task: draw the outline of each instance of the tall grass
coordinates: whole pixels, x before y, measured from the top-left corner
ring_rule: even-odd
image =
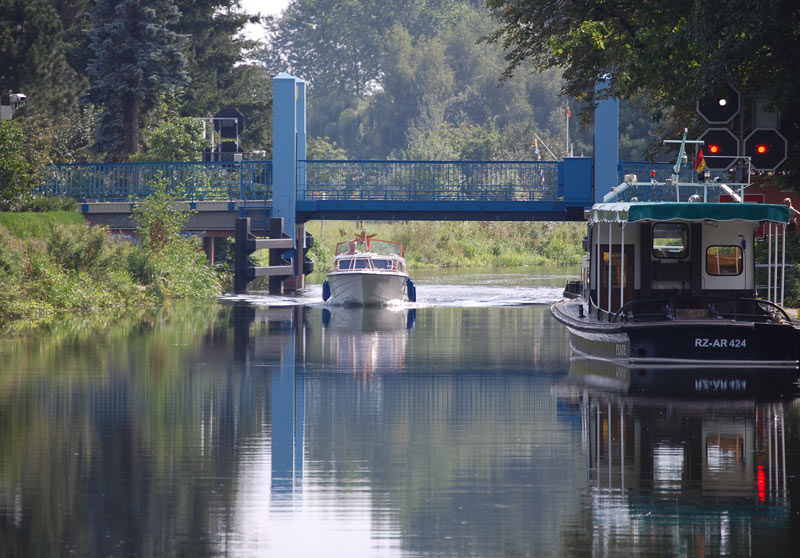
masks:
[[[585,233],[585,225],[576,223],[488,222],[415,222],[368,222],[364,225],[368,232],[384,239],[400,241],[404,244],[407,263],[411,269],[532,266],[550,265],[555,266],[578,265],[582,252],[581,241]],[[352,222],[312,222],[307,225],[307,229],[315,238],[315,243],[310,252],[316,270],[325,272],[329,269],[337,242],[350,239],[362,225]]]

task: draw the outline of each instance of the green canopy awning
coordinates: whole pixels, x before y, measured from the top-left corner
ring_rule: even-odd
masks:
[[[704,220],[721,221],[729,221],[736,220],[756,222],[766,221],[780,223],[789,223],[789,209],[786,205],[774,204],[744,203],[665,202],[619,202],[595,204],[591,209],[591,222],[601,222],[630,223],[640,221],[660,221],[683,220],[700,221]]]

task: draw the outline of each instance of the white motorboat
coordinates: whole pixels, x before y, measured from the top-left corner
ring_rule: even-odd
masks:
[[[338,243],[332,269],[323,285],[323,300],[338,304],[359,305],[378,305],[396,301],[403,302],[416,300],[415,286],[407,271],[401,242],[381,240],[363,232],[351,240]]]

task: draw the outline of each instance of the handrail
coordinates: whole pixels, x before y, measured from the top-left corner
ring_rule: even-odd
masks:
[[[781,321],[792,322],[785,310],[775,303],[765,300],[753,298],[737,297],[722,297],[704,296],[698,297],[682,296],[680,297],[644,297],[636,298],[623,304],[614,314],[610,320],[611,323],[616,322],[618,318],[624,314],[626,310],[640,304],[666,302],[670,303],[670,307],[674,309],[673,302],[678,301],[731,302],[764,304],[779,312]]]

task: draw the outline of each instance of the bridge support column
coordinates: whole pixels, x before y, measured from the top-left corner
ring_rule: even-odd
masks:
[[[283,217],[285,230],[295,239],[295,275],[284,283],[284,290],[290,291],[302,288],[304,281],[302,274],[302,259],[304,236],[297,234],[296,219],[296,202],[299,196],[304,196],[304,169],[298,167],[298,160],[306,160],[306,114],[305,81],[282,72],[273,78],[273,185],[272,194],[273,200],[272,217]]]
[[[612,98],[599,100],[595,112],[594,137],[594,203],[602,202],[604,195],[614,187],[618,185],[618,154],[619,132],[619,99]],[[595,90],[597,94],[602,94],[608,87],[611,77],[607,75],[597,83]]]

